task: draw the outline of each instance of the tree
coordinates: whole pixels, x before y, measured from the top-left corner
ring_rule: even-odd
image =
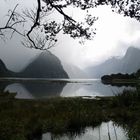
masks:
[[[9,18],[7,22],[4,27],[0,27],[0,36],[3,37],[5,36],[3,31],[9,29],[13,31],[12,34],[13,36],[13,33],[17,33],[25,38],[26,41],[22,43],[26,46],[31,47],[38,49],[48,49],[53,46],[57,42],[57,38],[56,37],[62,30],[64,34],[68,34],[73,38],[81,38],[85,40],[87,39],[90,40],[93,38],[96,33],[94,29],[93,27],[92,29],[94,22],[99,18],[92,16],[89,12],[88,14],[88,9],[98,7],[96,6],[103,5],[110,5],[112,9],[113,12],[116,12],[125,16],[128,16],[137,20],[140,21],[140,1],[138,0],[36,0],[37,2],[37,6],[36,11],[32,10],[26,10],[23,12],[24,16],[15,11],[18,5],[17,4],[13,10],[10,10]],[[65,9],[70,8],[68,7],[72,6],[76,8],[80,8],[82,10],[86,10],[87,14],[85,18],[85,22],[80,23],[65,13]],[[26,22],[25,17],[30,19],[33,22],[31,28],[27,31],[23,33],[22,33],[16,29],[16,25],[18,24],[22,24],[22,25]],[[63,20],[60,22],[58,22],[52,19],[51,21],[43,19],[47,19],[48,15],[54,11],[58,13],[63,16]],[[39,30],[43,33],[43,38],[38,34],[34,33],[34,32]]]

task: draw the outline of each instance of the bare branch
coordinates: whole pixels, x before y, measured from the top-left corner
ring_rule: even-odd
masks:
[[[27,36],[28,38],[31,42],[36,49],[37,47],[36,45],[30,36],[31,32],[33,31],[35,27],[39,25],[39,21],[41,9],[41,1],[39,0],[37,0],[38,6],[37,10],[36,17],[35,21],[30,30],[28,31]]]
[[[21,23],[25,23],[26,21],[25,20],[21,20],[21,21],[14,22],[14,23],[10,25],[12,27],[16,25]]]
[[[126,1],[120,0],[81,0],[83,1],[77,0],[36,0],[37,2],[37,7],[34,12],[34,10],[27,10],[23,13],[23,17],[21,14],[15,11],[17,10],[18,4],[12,9],[14,10],[9,10],[9,17],[5,25],[5,26],[0,28],[0,36],[1,38],[5,37],[5,30],[10,30],[12,31],[11,36],[12,37],[14,33],[21,35],[26,39],[27,43],[23,43],[25,44],[31,48],[40,49],[44,49],[44,51],[47,43],[47,49],[48,49],[52,47],[56,44],[57,38],[57,33],[58,35],[60,31],[63,31],[63,34],[68,34],[73,38],[80,38],[89,40],[92,39],[95,34],[95,30],[91,30],[94,28],[90,28],[98,18],[92,16],[91,14],[87,14],[87,16],[84,20],[86,21],[82,22],[78,22],[72,18],[72,17],[65,13],[64,7],[65,8],[66,8],[71,5],[75,6],[77,8],[81,8],[81,10],[83,10],[96,7],[100,5],[111,5],[112,9],[116,9],[115,11],[120,14],[134,18],[140,21],[140,4],[139,0],[124,0]],[[29,30],[24,29],[23,33],[19,31],[17,26],[20,24],[25,25],[24,23],[28,21],[25,20],[24,16],[32,21],[32,24]],[[54,19],[48,20],[48,18],[43,18],[48,16],[51,12],[55,11],[63,17],[61,22],[60,20],[60,22]],[[46,2],[46,6],[42,6],[42,1]],[[40,38],[40,33],[44,33],[42,38],[41,36]],[[35,32],[39,32],[36,35]]]
[[[36,12],[32,9],[29,10],[27,9],[23,11],[23,14],[30,20],[34,23],[35,23],[36,16]],[[37,9],[36,8],[36,10],[37,10]]]
[[[19,31],[18,30],[15,26],[15,29],[14,26],[19,24],[24,23],[26,22],[24,18],[25,17],[23,17],[17,13],[15,12],[18,6],[18,3],[14,8],[13,10],[8,10],[12,13],[9,15],[9,17],[4,27],[0,27],[0,32],[1,34],[0,35],[3,36],[4,36],[4,35],[3,31],[8,30],[12,30],[11,38],[13,36],[13,32],[14,34],[15,32],[20,35],[25,37],[25,35]],[[16,17],[16,21],[15,19]]]
[[[18,3],[13,10],[6,24],[6,28],[8,26],[10,22],[14,15],[16,9],[18,5]]]
[[[14,28],[10,26],[8,26],[0,28],[1,33],[3,29],[4,30],[9,30],[7,29],[12,30],[20,35],[25,37],[25,35],[21,33],[21,32]]]

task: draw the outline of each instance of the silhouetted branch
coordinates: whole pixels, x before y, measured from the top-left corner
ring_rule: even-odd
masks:
[[[6,24],[6,28],[8,26],[10,22],[14,15],[16,9],[18,5],[18,3],[13,10]]]
[[[39,0],[37,0],[38,6],[36,16],[36,18],[33,25],[26,35],[27,35],[27,36],[29,40],[30,42],[31,40],[31,42],[36,49],[38,48],[35,43],[30,36],[31,32],[35,29],[34,28],[40,24],[39,21],[41,9],[41,1]]]
[[[13,31],[12,34],[15,32],[20,35],[25,37],[25,35],[18,30],[16,29],[18,28],[14,27],[15,25],[20,24],[26,22],[24,18],[17,13],[15,12],[17,7],[18,7],[18,3],[11,12],[10,10],[11,14],[10,13],[9,17],[4,27],[0,27],[0,35],[3,36],[4,36],[4,35],[3,31],[8,30],[12,30]]]
[[[69,21],[70,21],[77,22],[69,16],[63,12],[62,8],[58,5],[54,5],[52,1],[50,0],[46,0],[48,4],[50,4],[52,8],[55,8],[60,14],[64,16],[64,18],[68,20]]]
[[[11,26],[6,26],[1,28],[0,29],[1,30],[7,30],[8,29],[12,30],[20,35],[25,37],[26,36],[19,31]]]
[[[90,30],[92,29],[91,27],[97,19],[96,17],[92,17],[92,14],[87,13],[87,17],[85,19],[85,23],[83,22],[78,22],[67,14],[65,12],[64,8],[68,8],[68,6],[72,5],[83,10],[96,7],[100,5],[111,5],[112,11],[114,11],[125,16],[128,16],[137,20],[140,21],[140,1],[138,0],[85,0],[81,0],[83,1],[77,0],[36,0],[37,2],[37,6],[36,11],[30,10],[31,11],[25,10],[27,11],[23,12],[26,17],[30,19],[33,23],[28,31],[27,31],[23,33],[19,31],[16,25],[23,24],[27,22],[23,16],[19,13],[15,12],[18,6],[18,4],[15,6],[13,10],[9,10],[10,14],[5,26],[0,28],[0,36],[1,38],[5,37],[5,30],[10,30],[12,31],[11,38],[15,32],[16,33],[23,36],[27,42],[28,43],[24,43],[32,48],[39,49],[49,49],[55,45],[57,40],[56,37],[58,33],[62,30],[64,34],[68,34],[73,38],[79,38],[90,40],[94,37],[95,33],[95,30]],[[56,20],[46,21],[42,20],[42,17],[48,17],[49,13],[51,13],[53,10],[60,14],[63,17],[61,22],[60,23]],[[39,28],[41,30],[40,31],[44,33],[44,37],[39,37],[39,32],[36,37],[35,35],[34,37],[35,33]],[[42,1],[44,1],[46,5],[42,7]],[[40,42],[42,46],[39,45]],[[45,48],[47,43],[47,48]]]

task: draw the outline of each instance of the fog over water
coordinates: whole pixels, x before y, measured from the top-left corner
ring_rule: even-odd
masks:
[[[80,40],[74,40],[67,35],[63,35],[62,32],[58,37],[59,41],[54,48],[49,50],[61,59],[60,60],[65,62],[72,63],[83,69],[88,66],[98,64],[107,59],[113,56],[118,56],[120,57],[124,55],[128,47],[133,46],[140,48],[140,23],[137,21],[123,16],[115,13],[112,13],[110,8],[106,6],[101,6],[96,9],[93,9],[89,11],[95,15],[99,16],[99,20],[94,25],[97,29],[95,38],[91,41],[86,41],[84,45],[81,45],[77,42]],[[23,69],[33,58],[41,52],[33,49],[25,48],[21,43],[22,38],[15,34],[15,35],[11,40],[7,40],[5,43],[0,39],[0,58],[5,62],[9,69],[16,71]],[[33,8],[36,4],[36,0],[18,0],[10,1],[1,0],[0,5],[1,12],[0,13],[0,18],[2,19],[0,22],[0,26],[2,26],[6,20],[6,17],[4,16],[8,10],[8,8],[13,8],[17,3],[21,3],[18,8],[19,11],[25,7],[29,8]],[[65,11],[75,18],[81,16],[80,11],[74,12],[72,7]],[[53,13],[53,18],[57,18],[57,13]],[[28,25],[24,26],[28,29]]]

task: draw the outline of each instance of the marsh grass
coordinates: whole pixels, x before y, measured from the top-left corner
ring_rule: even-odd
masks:
[[[127,131],[130,138],[136,136],[139,138],[140,130],[140,104],[139,102],[140,96],[138,91],[125,91],[121,94],[116,95],[118,96],[112,97],[98,97],[98,100],[94,99],[90,99],[74,98],[60,98],[60,97],[41,100],[19,100],[8,94],[6,95],[2,93],[0,96],[0,139],[5,140],[31,140],[35,137],[40,136],[46,132],[50,132],[54,134],[75,133],[80,133],[85,127],[90,126],[94,127],[101,124],[103,121],[107,121],[112,120],[118,124],[123,126]]]

